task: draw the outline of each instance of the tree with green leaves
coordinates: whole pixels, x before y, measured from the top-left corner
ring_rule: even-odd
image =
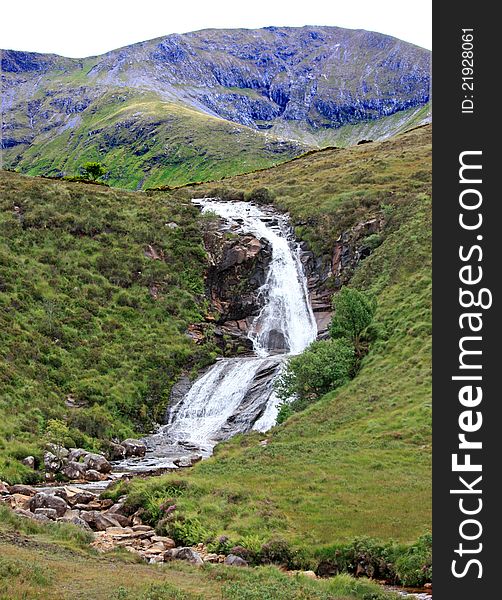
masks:
[[[81,168],[82,173],[84,177],[95,181],[103,175],[105,174],[106,170],[102,164],[98,162],[86,162]]]
[[[326,393],[339,387],[348,381],[354,364],[354,349],[343,339],[337,340],[323,340],[314,342],[301,354],[290,358],[284,370],[278,379],[276,386],[276,392],[280,399],[289,405],[291,410],[301,410]]]
[[[52,446],[53,452],[57,460],[61,461],[66,440],[70,437],[70,430],[64,421],[57,419],[48,419],[45,430],[45,440]]]
[[[334,313],[331,323],[330,330],[332,339],[339,339],[344,338],[350,340],[354,347],[357,356],[361,357],[364,353],[366,345],[366,335],[376,312],[377,306],[376,298],[372,295],[352,288],[343,287],[339,293],[335,294],[332,301]]]

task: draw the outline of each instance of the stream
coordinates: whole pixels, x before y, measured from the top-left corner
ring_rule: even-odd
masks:
[[[274,391],[273,382],[280,372],[288,356],[301,353],[317,336],[317,326],[308,297],[307,282],[300,259],[300,249],[294,238],[286,215],[245,202],[225,202],[212,199],[195,199],[191,201],[201,207],[202,212],[213,212],[224,220],[226,230],[234,233],[249,234],[269,242],[272,254],[266,280],[259,292],[264,304],[247,332],[253,346],[253,356],[219,359],[196,380],[185,395],[168,410],[166,421],[154,434],[144,438],[147,448],[146,457],[127,459],[114,464],[114,474],[146,472],[177,467],[173,461],[192,456],[210,456],[216,444],[237,434],[252,430],[267,431],[275,424],[279,401]]]

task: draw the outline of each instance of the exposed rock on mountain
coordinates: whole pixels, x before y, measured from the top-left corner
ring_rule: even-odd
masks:
[[[288,159],[313,146],[356,144],[362,137],[378,139],[428,119],[430,51],[378,33],[332,27],[268,28],[257,30],[206,30],[180,35],[176,34],[118,49],[98,57],[77,59],[8,50],[2,53],[3,116],[1,141],[5,164],[33,174],[74,174],[85,160],[101,160],[107,165],[109,183],[136,188],[148,185],[169,184],[219,177],[270,165]]]

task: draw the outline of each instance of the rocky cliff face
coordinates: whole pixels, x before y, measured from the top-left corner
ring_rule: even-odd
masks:
[[[334,243],[330,255],[316,256],[310,251],[305,243],[301,244],[303,248],[302,260],[305,271],[308,276],[308,287],[312,306],[316,320],[320,337],[327,336],[332,314],[331,302],[333,295],[344,285],[349,283],[358,264],[370,255],[373,251],[382,241],[382,233],[386,222],[381,214],[372,218],[358,223],[353,227],[341,233]]]
[[[342,128],[363,123],[378,123],[378,136],[390,135],[409,120],[417,120],[417,111],[429,101],[430,52],[382,34],[331,27],[269,28],[257,30],[208,30],[180,35],[172,35],[119,49],[100,56],[80,60],[24,52],[4,51],[2,57],[3,117],[2,142],[5,164],[35,174],[73,173],[84,160],[101,160],[107,165],[111,183],[140,188],[146,179],[152,183],[181,183],[249,170],[295,156],[311,146],[347,141],[346,136],[339,133]],[[391,117],[403,114],[399,123]]]
[[[220,220],[208,224],[204,236],[208,265],[206,273],[206,296],[210,303],[210,310],[205,324],[196,324],[191,327],[190,334],[195,340],[203,340],[210,324],[216,341],[226,355],[231,355],[252,352],[252,343],[247,337],[247,333],[254,318],[262,307],[264,300],[260,290],[266,279],[268,267],[271,257],[271,250],[267,241],[258,239],[250,235],[241,235],[222,230]]]

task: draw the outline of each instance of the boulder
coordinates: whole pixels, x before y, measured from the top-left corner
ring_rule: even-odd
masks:
[[[88,454],[88,451],[85,450],[80,448],[71,448],[68,457],[68,461],[72,461],[79,462],[81,458],[82,458]]]
[[[110,511],[106,511],[105,515],[109,516],[119,523],[121,527],[128,527],[130,523],[130,522],[129,518],[123,515],[116,513],[110,513]]]
[[[128,516],[128,510],[124,507],[125,500],[119,500],[119,502],[115,503],[111,506],[110,507],[107,512],[115,514],[120,514],[126,516]]]
[[[69,498],[70,505],[83,504],[87,504],[96,499],[96,495],[86,490],[82,490],[73,496]]]
[[[104,531],[110,527],[120,527],[120,523],[111,515],[107,515],[98,511],[82,511],[81,517],[90,527],[92,529],[96,531]]]
[[[47,472],[54,473],[60,471],[62,467],[65,463],[67,459],[65,458],[58,458],[56,455],[49,451],[44,453],[44,467]]]
[[[59,519],[60,522],[65,522],[73,524],[87,530],[91,531],[91,529],[87,522],[85,521],[81,518],[77,516],[75,516],[67,517],[66,515]]]
[[[11,495],[11,497],[14,502],[14,507],[16,508],[20,508],[25,510],[29,510],[31,498],[30,496],[16,493]]]
[[[10,486],[10,493],[13,494],[20,494],[26,496],[33,496],[37,493],[36,489],[30,486],[19,484],[15,484],[17,485]]]
[[[64,458],[68,458],[70,451],[61,445],[50,443],[46,445],[46,449],[57,457],[61,459]]]
[[[86,471],[85,476],[85,480],[93,482],[100,481],[107,478],[105,474],[93,469],[90,469]]]
[[[164,553],[164,560],[169,560],[173,559],[180,560],[184,560],[192,564],[197,566],[201,566],[204,564],[200,554],[189,547],[182,547],[180,548],[175,548],[171,549]]]
[[[121,443],[125,450],[125,456],[128,457],[138,456],[139,457],[145,456],[146,452],[146,444],[138,439],[128,438]]]
[[[110,441],[108,448],[108,458],[113,461],[120,460],[126,457],[126,451],[125,447],[121,444],[117,444]]]
[[[92,470],[96,471],[100,473],[109,473],[111,470],[111,465],[107,459],[103,455],[94,453],[89,453],[84,456],[83,463],[87,468],[88,470]]]
[[[12,511],[16,514],[20,516],[32,519],[34,518],[34,514],[30,511],[16,508]]]
[[[157,536],[155,535],[150,538],[152,543],[163,543],[164,547],[164,549],[170,549],[175,548],[176,544],[175,543],[171,538],[163,536]]]
[[[62,473],[67,477],[72,480],[77,480],[84,479],[87,470],[85,465],[81,463],[72,460],[62,467]]]
[[[32,469],[36,468],[35,467],[35,458],[32,456],[28,456],[22,460],[22,464]]]
[[[53,492],[55,496],[57,496],[61,498],[66,502],[68,503],[68,494],[65,488],[58,488]]]
[[[51,508],[55,510],[58,517],[62,517],[65,513],[68,508],[68,506],[65,500],[57,496],[45,493],[46,492],[39,492],[31,498],[30,505],[30,510],[35,513],[36,509],[41,508]]]
[[[243,567],[247,567],[248,565],[247,561],[237,555],[229,554],[225,559],[224,564],[228,566]]]
[[[69,519],[71,519],[75,517],[80,517],[80,511],[78,510],[72,509],[68,509],[65,513],[62,518]]]
[[[32,518],[35,520],[36,520],[43,523],[49,523],[53,521],[50,518],[43,514],[34,514]]]
[[[55,520],[60,516],[54,508],[36,508],[34,512],[35,516],[41,515],[45,515],[48,519],[53,520]]]

